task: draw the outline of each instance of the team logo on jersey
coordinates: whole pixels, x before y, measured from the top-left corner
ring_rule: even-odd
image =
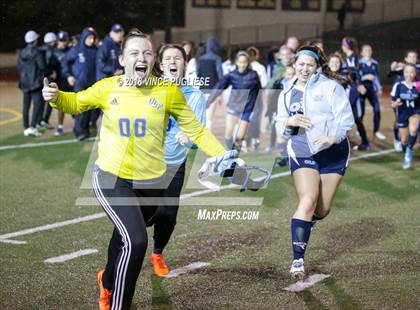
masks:
[[[149,100],[149,104],[155,108],[159,110],[160,109],[162,108],[162,104],[161,104],[154,98],[150,98]]]
[[[114,98],[110,101],[110,105],[118,105],[119,104],[116,98]]]
[[[300,111],[302,111],[302,104],[299,102],[293,102],[295,103],[291,103],[290,108],[289,106],[290,113],[295,114],[299,112]]]

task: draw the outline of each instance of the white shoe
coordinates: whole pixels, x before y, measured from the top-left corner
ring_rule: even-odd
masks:
[[[31,136],[38,137],[42,135],[37,129],[33,127],[30,127],[24,131],[24,135],[27,136]]]
[[[24,129],[24,133],[23,131],[24,136],[29,136],[30,128],[28,128]]]
[[[305,275],[304,262],[303,258],[301,258],[297,260],[293,260],[290,270],[290,275],[291,273],[292,278],[297,278],[302,279]]]
[[[386,140],[386,136],[380,132],[378,130],[375,134],[375,137],[380,140]]]
[[[396,152],[402,152],[402,148],[401,141],[394,139],[394,148]]]

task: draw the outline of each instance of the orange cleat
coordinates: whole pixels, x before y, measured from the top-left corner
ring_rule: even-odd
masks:
[[[151,262],[153,266],[155,274],[159,276],[164,276],[168,274],[169,273],[169,269],[165,262],[165,261],[162,254],[160,254],[152,253],[151,258]]]
[[[100,297],[98,298],[99,310],[110,310],[111,303],[111,299],[112,291],[107,289],[103,287],[102,279],[104,271],[104,269],[100,269],[97,273],[97,280],[99,288],[100,293]]]

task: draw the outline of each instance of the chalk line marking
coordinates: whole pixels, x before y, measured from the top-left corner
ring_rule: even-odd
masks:
[[[6,240],[8,239],[21,236],[35,233],[39,232],[53,229],[69,225],[85,222],[101,218],[107,215],[103,212],[98,213],[82,217],[78,217],[74,219],[54,223],[36,227],[23,230],[6,234],[0,235],[0,242],[15,241],[13,240]]]
[[[331,276],[332,275],[322,274],[316,274],[312,275],[308,276],[310,277],[305,277],[305,278],[285,288],[284,289],[284,290],[297,293],[302,291],[315,284]]]
[[[71,220],[59,222],[54,223],[27,229],[20,231],[0,235],[0,243],[12,243],[16,240],[5,240],[7,239],[30,234],[35,233],[40,231],[44,231],[61,227],[73,224],[77,224],[82,222],[86,222],[92,220],[98,219],[106,216],[104,212],[94,214],[83,217],[79,217]],[[393,149],[387,149],[389,150],[384,150],[367,154],[365,154],[355,157],[349,159],[352,161],[374,157],[394,152],[396,151]],[[180,199],[185,199],[202,195],[215,192],[207,189],[208,190],[202,190],[182,195],[181,195]],[[274,179],[290,175],[289,171],[280,173],[271,176],[271,179]],[[230,184],[228,185],[221,186],[221,190],[228,189],[232,189],[238,186],[236,185]],[[80,199],[84,199],[83,197],[78,199],[76,202]]]
[[[44,262],[50,264],[62,263],[69,260],[75,259],[79,257],[88,255],[93,254],[98,252],[98,250],[96,249],[83,249],[85,250],[81,250],[67,254],[59,256],[46,259]]]
[[[176,277],[183,274],[187,273],[191,271],[203,268],[208,267],[210,264],[206,262],[193,262],[183,267],[171,270],[169,274],[163,277],[167,278],[171,278]]]
[[[18,112],[13,109],[8,108],[4,107],[0,107],[0,112],[5,112],[13,115],[15,117],[4,120],[1,120],[0,123],[0,127],[1,125],[5,125],[7,124],[16,122],[22,119],[22,114]]]
[[[0,151],[3,150],[16,149],[31,148],[43,146],[59,145],[73,143],[78,143],[80,142],[76,139],[69,139],[65,140],[55,141],[44,142],[34,143],[30,143],[15,145],[10,145],[0,146]],[[93,141],[97,138],[93,137],[91,137],[85,140],[86,141]]]

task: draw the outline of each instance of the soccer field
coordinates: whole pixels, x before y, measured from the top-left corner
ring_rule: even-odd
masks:
[[[289,275],[291,256],[290,233],[290,218],[296,207],[297,200],[292,180],[285,168],[273,170],[273,178],[265,190],[241,193],[235,188],[213,193],[194,188],[186,188],[184,194],[195,195],[197,205],[186,199],[179,212],[176,229],[165,252],[167,261],[173,270],[197,262],[204,262],[210,265],[172,278],[158,278],[153,275],[149,260],[150,246],[137,285],[134,302],[136,309],[418,309],[420,304],[420,174],[419,151],[415,155],[414,169],[402,171],[402,154],[389,151],[392,143],[377,145],[370,153],[352,152],[352,160],[335,199],[332,212],[325,220],[318,223],[312,235],[305,261],[310,275],[322,274],[330,276],[297,294],[284,290],[295,282]],[[94,142],[39,145],[29,148],[16,148],[21,144],[57,141],[50,133],[36,140],[22,136],[20,122],[0,126],[0,151],[1,161],[0,274],[2,281],[0,296],[0,309],[96,309],[97,287],[95,275],[97,270],[105,264],[109,239],[112,231],[112,226],[108,219],[102,216],[100,206],[80,203],[80,198],[94,198],[92,190],[80,188]],[[212,210],[258,212],[258,218],[251,220],[198,220],[199,210]],[[242,156],[250,163],[271,166],[273,158],[264,154],[249,153]],[[91,254],[52,264],[44,260],[90,248]],[[17,99],[3,97],[0,106],[18,109]],[[73,138],[69,133],[57,140],[67,140]],[[390,111],[386,110],[384,120],[391,119]],[[262,204],[246,204],[262,198]],[[149,242],[154,231],[149,229]],[[2,121],[11,116],[2,114]],[[14,148],[3,148],[13,144]]]

